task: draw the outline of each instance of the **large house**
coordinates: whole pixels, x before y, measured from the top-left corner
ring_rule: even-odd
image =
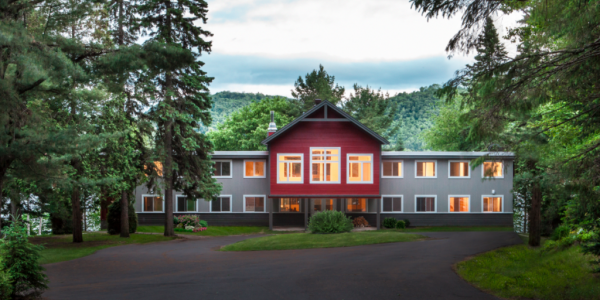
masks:
[[[212,225],[299,226],[306,226],[311,215],[318,211],[331,210],[342,211],[352,217],[362,216],[373,226],[379,227],[383,218],[408,219],[412,225],[497,226],[512,226],[513,201],[512,190],[514,154],[508,153],[464,152],[408,152],[382,151],[382,145],[388,144],[387,140],[362,124],[331,103],[317,100],[316,106],[278,131],[272,117],[268,136],[262,143],[267,146],[267,151],[216,151],[212,156],[215,163],[214,176],[223,186],[220,196],[214,201],[189,200],[179,192],[174,193],[174,214],[196,214]],[[141,186],[136,189],[136,210],[140,225],[164,225],[164,197]],[[490,159],[474,169],[470,165],[471,159],[486,156]]]

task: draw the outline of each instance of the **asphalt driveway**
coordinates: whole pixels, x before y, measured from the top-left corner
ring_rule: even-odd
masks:
[[[177,240],[170,242],[115,247],[102,250],[87,257],[45,266],[50,280],[49,289],[43,296],[48,299],[269,299],[498,299],[473,287],[456,275],[451,268],[453,264],[475,254],[523,242],[516,234],[511,232],[445,232],[424,234],[435,239],[425,241],[383,244],[341,248],[245,252],[221,252],[212,250],[218,247],[251,237],[247,236],[221,237],[198,240]]]

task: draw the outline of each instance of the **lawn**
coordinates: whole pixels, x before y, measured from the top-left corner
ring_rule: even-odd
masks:
[[[600,277],[591,274],[592,269],[589,263],[592,257],[583,255],[579,247],[575,246],[562,251],[553,250],[547,251],[531,248],[526,245],[518,245],[499,249],[479,255],[469,260],[461,262],[456,265],[457,273],[469,282],[483,290],[504,298],[521,299],[600,299]]]
[[[420,235],[403,233],[391,231],[368,231],[364,232],[355,232],[336,234],[321,234],[299,233],[283,234],[249,239],[225,246],[220,251],[244,251],[275,250],[303,249],[320,248],[344,247],[373,244],[399,242],[407,242],[425,239],[426,237]]]
[[[270,234],[275,233],[270,231],[268,227],[246,226],[209,226],[206,231],[191,233],[193,232],[174,232],[177,234],[184,234],[204,236],[225,236],[236,235],[259,234]],[[137,231],[139,232],[160,233],[164,233],[164,226],[138,226]]]
[[[402,229],[383,229],[386,230],[402,232],[455,232],[478,231],[513,231],[513,227],[484,226],[483,227],[463,226],[435,226],[431,227],[414,227]]]
[[[131,238],[121,238],[117,235],[112,236],[105,233],[87,233],[83,235],[84,243],[72,243],[72,235],[45,236],[39,237],[33,237],[29,239],[32,243],[44,245],[45,249],[41,251],[42,256],[40,260],[40,264],[47,264],[70,260],[90,255],[101,249],[134,243],[139,244],[154,242],[167,241],[173,240],[175,238],[168,238],[161,235],[135,234],[131,234]]]

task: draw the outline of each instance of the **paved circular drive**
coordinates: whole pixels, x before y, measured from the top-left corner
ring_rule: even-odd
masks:
[[[212,249],[251,237],[247,236],[221,237],[196,240],[180,240],[142,245],[129,245],[105,249],[87,257],[45,266],[50,280],[49,288],[43,297],[48,299],[269,299],[498,299],[471,286],[454,273],[451,266],[469,256],[501,247],[521,243],[520,238],[513,232],[451,232],[445,233],[424,233],[435,239],[422,241],[371,245],[342,248],[245,252],[219,252]]]

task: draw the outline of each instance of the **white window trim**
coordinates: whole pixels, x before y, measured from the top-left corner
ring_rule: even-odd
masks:
[[[212,209],[212,201],[209,202],[209,212],[212,213],[232,213],[232,199],[233,199],[232,195],[220,195],[217,197],[229,197],[230,201],[230,210],[228,211],[223,211],[213,212]]]
[[[179,195],[175,195],[174,204],[174,212],[180,213],[179,212],[181,211],[179,211],[177,206],[178,202],[178,198],[182,197],[186,198],[186,196],[181,194]],[[199,207],[198,199],[196,199],[195,211],[185,211],[181,213],[190,212],[194,212],[194,213],[198,212]]]
[[[310,163],[309,168],[309,180],[310,184],[340,184],[342,175],[341,172],[342,158],[341,147],[310,147],[309,152],[310,157],[309,158]],[[312,165],[313,161],[312,159],[313,155],[312,153],[313,149],[317,150],[321,149],[326,150],[331,149],[335,149],[339,150],[337,155],[328,155],[331,156],[338,156],[338,172],[339,176],[337,181],[313,181],[312,178]],[[317,163],[325,163],[328,161],[314,161]],[[318,156],[320,155],[315,155]]]
[[[453,179],[470,179],[471,177],[472,170],[471,169],[470,161],[466,160],[449,160],[448,163],[448,178]],[[469,175],[467,176],[451,176],[451,163],[453,162],[464,163],[465,161],[468,165]]]
[[[268,200],[266,196],[267,195],[243,195],[243,212],[246,213],[267,213],[267,204]],[[246,211],[246,198],[248,197],[263,197],[264,199],[264,211],[260,212],[252,211]]]
[[[260,159],[247,159],[243,160],[243,178],[266,178],[266,171],[267,165],[266,160]],[[246,162],[263,162],[263,176],[246,176]]]
[[[373,158],[373,154],[362,154],[348,153],[346,159],[347,163],[346,164],[347,175],[346,182],[348,184],[373,184],[373,180],[374,176],[373,171],[373,163],[374,165]],[[351,162],[349,159],[350,156],[369,156],[370,158],[370,168],[371,180],[369,181],[355,181],[351,182],[349,177],[350,173],[350,168],[349,166]],[[352,161],[352,163],[365,163],[365,161]],[[365,174],[363,173],[362,172],[361,177]]]
[[[380,206],[382,215],[383,214],[397,214],[404,213],[404,199],[403,195],[382,195],[381,198],[381,206]],[[386,212],[383,211],[383,199],[384,197],[388,198],[392,197],[393,198],[401,198],[401,210],[399,213],[398,211]],[[392,204],[393,206],[393,203]]]
[[[142,194],[141,197],[141,212],[139,213],[164,213],[165,211],[165,197],[160,195],[154,194]],[[161,197],[162,199],[163,204],[162,207],[162,211],[144,211],[144,197]]]
[[[233,165],[232,160],[228,160],[216,159],[218,160],[213,160],[213,162],[229,162],[230,164],[230,175],[228,176],[217,176],[213,175],[212,178],[232,178],[233,176]]]
[[[438,202],[437,199],[437,195],[415,195],[414,198],[414,212],[417,213],[437,213]],[[434,211],[427,211],[421,212],[417,211],[417,198],[421,198],[419,197],[433,197],[435,202],[435,206]]]
[[[278,153],[277,156],[276,168],[277,170],[277,183],[280,184],[303,184],[304,182],[304,161],[303,157],[304,157],[303,153]],[[301,170],[301,179],[299,182],[281,181],[279,180],[280,176],[280,170],[279,166],[280,160],[279,161],[280,156],[300,156]],[[297,161],[286,161],[286,163],[295,162],[299,162]]]
[[[404,178],[404,161],[402,160],[382,160],[381,165],[381,178]],[[384,169],[383,164],[385,162],[401,162],[401,176],[384,176],[383,169]]]
[[[488,178],[489,179],[493,178],[494,179],[502,179],[504,178],[505,170],[505,161],[501,160],[502,161],[484,161],[483,165],[482,163],[481,165],[482,171],[482,178],[484,179]],[[496,163],[498,162],[502,164],[502,176],[485,176],[485,166],[485,162],[492,162]]]
[[[470,195],[448,195],[448,213],[456,214],[461,213],[470,213],[472,204]],[[465,212],[457,211],[459,212],[451,211],[450,210],[450,199],[453,197],[457,197],[468,198],[468,208],[469,210]]]
[[[437,178],[438,172],[438,164],[437,160],[415,160],[414,169],[415,178],[424,179],[430,179]],[[419,162],[434,162],[435,164],[435,168],[434,173],[435,171],[435,176],[417,176],[417,172],[418,168],[417,166]]]
[[[504,198],[505,200],[504,195],[482,195],[481,200],[481,212],[484,213],[488,214],[489,213],[493,214],[504,213],[504,207],[505,205]],[[502,199],[501,207],[501,211],[500,212],[488,211],[484,211],[484,198],[487,197],[498,197]]]

